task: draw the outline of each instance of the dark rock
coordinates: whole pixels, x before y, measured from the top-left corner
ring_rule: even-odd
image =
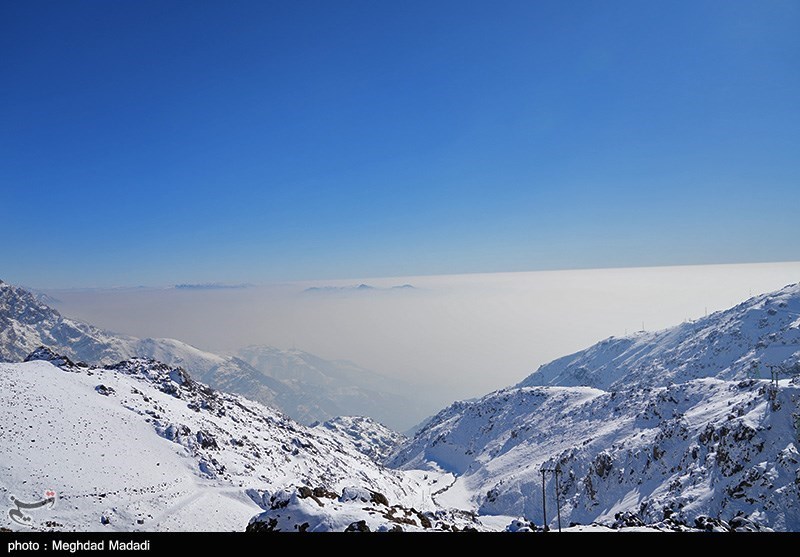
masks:
[[[362,521],[357,521],[350,524],[343,532],[371,532],[369,527],[364,520],[360,520]]]
[[[370,497],[370,502],[383,505],[389,507],[389,502],[386,496],[379,492],[374,491],[370,491],[371,496]]]
[[[725,521],[721,519],[701,515],[695,518],[695,527],[698,529],[713,532],[727,532],[731,531],[730,525]]]
[[[102,395],[107,396],[111,394],[115,393],[115,391],[112,387],[108,387],[102,384],[95,386],[95,391]]]
[[[313,489],[313,494],[315,497],[322,498],[322,497],[327,498],[334,499],[338,498],[338,494],[337,494],[322,487],[317,487]]]
[[[197,431],[196,439],[203,449],[219,450],[219,447],[215,438],[211,434],[206,431]]]
[[[48,347],[40,346],[28,355],[24,360],[25,362],[34,361],[46,361],[51,363],[57,367],[64,368],[72,368],[77,367],[75,363],[67,357],[56,353]]]
[[[301,486],[297,489],[299,498],[305,498],[312,497],[313,493],[312,489],[306,486]]]
[[[732,531],[737,532],[753,532],[760,531],[761,529],[758,524],[751,520],[743,516],[736,516],[730,520],[729,524]]]
[[[615,514],[615,522],[611,526],[611,528],[616,529],[627,527],[636,527],[645,526],[644,521],[637,515],[629,511],[625,511],[623,512],[619,512]]]
[[[271,518],[265,521],[263,520],[256,520],[250,523],[246,528],[246,532],[275,532],[278,524],[277,519]]]
[[[605,452],[601,452],[595,459],[593,464],[596,474],[601,478],[606,478],[609,474],[613,468],[613,461],[611,455]]]
[[[430,520],[427,516],[423,514],[418,512],[417,515],[419,517],[420,523],[422,527],[427,529],[432,527],[432,524]]]

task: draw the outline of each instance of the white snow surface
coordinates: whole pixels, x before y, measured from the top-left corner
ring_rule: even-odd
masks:
[[[32,522],[27,528],[11,521],[7,512],[1,513],[0,526],[15,529],[98,531],[175,530],[243,530],[253,516],[262,511],[253,495],[305,486],[318,487],[338,493],[349,487],[373,490],[384,495],[393,505],[407,504],[424,511],[435,508],[417,474],[383,468],[361,453],[347,438],[324,428],[307,428],[273,410],[238,396],[216,392],[192,380],[184,371],[149,360],[135,359],[102,369],[64,365],[64,370],[42,360],[0,366],[0,500],[38,501],[48,489],[58,494],[55,506],[26,512]]]

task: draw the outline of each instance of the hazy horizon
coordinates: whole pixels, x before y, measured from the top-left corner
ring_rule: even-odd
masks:
[[[427,275],[533,270],[800,260],[796,231],[800,78],[798,71],[800,4],[789,2],[558,2],[552,1],[466,2],[203,2],[188,8],[180,2],[89,2],[78,3],[3,3],[0,29],[5,81],[0,93],[4,230],[4,268],[10,280],[34,286],[293,281],[317,277]]]
[[[800,262],[779,263],[628,268],[400,277],[298,282],[235,288],[145,288],[44,290],[59,301],[55,306],[64,314],[119,333],[135,336],[175,338],[212,352],[231,353],[246,345],[261,344],[284,349],[297,348],[327,359],[348,360],[378,373],[431,388],[442,403],[477,396],[519,382],[540,365],[586,347],[609,336],[619,336],[642,329],[658,330],[732,306],[748,298],[800,280]],[[355,289],[362,282],[374,288]],[[411,284],[414,289],[392,287]]]

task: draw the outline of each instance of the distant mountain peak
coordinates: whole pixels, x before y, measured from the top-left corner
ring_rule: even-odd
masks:
[[[342,293],[354,291],[369,292],[369,291],[380,292],[385,292],[403,290],[411,290],[416,288],[410,284],[405,284],[388,287],[378,287],[365,283],[360,283],[355,285],[334,286],[334,285],[313,286],[304,289],[303,292],[310,293]]]
[[[174,285],[174,288],[180,290],[220,290],[241,289],[245,289],[253,287],[253,285],[248,283],[234,284],[214,282],[210,283],[183,283]]]

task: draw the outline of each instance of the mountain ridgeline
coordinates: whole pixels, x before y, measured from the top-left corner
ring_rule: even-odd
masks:
[[[680,528],[706,516],[725,521],[749,521],[780,530],[800,531],[800,368],[800,284],[754,298],[731,309],[663,331],[609,340],[545,365],[518,385],[472,401],[458,402],[440,412],[388,461],[393,466],[409,469],[435,465],[456,475],[453,485],[436,496],[439,504],[475,509],[478,513],[519,515],[555,526],[555,514],[544,516],[544,506],[559,503],[563,522],[613,522],[624,516],[631,521]],[[547,501],[542,498],[543,469]]]
[[[634,385],[665,386],[704,377],[728,380],[751,378],[770,378],[772,369],[783,374],[799,373],[798,348],[800,341],[800,286],[792,285],[774,293],[757,296],[732,308],[658,332],[641,332],[629,337],[607,339],[585,350],[558,359],[545,365],[521,382],[517,386],[589,386],[606,390],[618,390]]]
[[[279,409],[302,423],[323,421],[342,415],[368,415],[396,429],[405,431],[431,412],[430,406],[420,403],[413,397],[414,387],[401,381],[385,377],[345,361],[329,361],[299,350],[282,350],[266,346],[251,346],[231,355],[219,355],[202,350],[175,339],[142,339],[110,332],[64,316],[43,301],[47,299],[24,289],[0,281],[0,361],[19,362],[39,346],[46,346],[76,361],[83,361],[95,365],[105,365],[136,357],[152,358],[167,364],[190,370],[194,378],[215,388],[238,394]]]

